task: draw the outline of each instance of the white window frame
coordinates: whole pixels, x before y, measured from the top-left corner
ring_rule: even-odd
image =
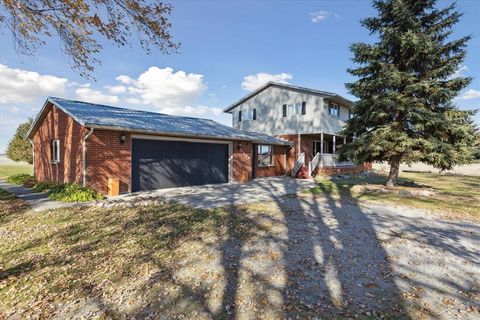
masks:
[[[298,102],[300,103],[295,103],[287,104],[287,116],[297,115],[301,115],[302,113],[302,102]]]
[[[52,163],[54,163],[55,164],[60,162],[60,140],[58,139],[53,139],[52,141],[51,139]]]
[[[274,161],[274,146],[272,145],[257,145],[257,162],[259,167],[268,167],[275,166]],[[264,152],[263,153],[262,148],[268,148],[269,151]],[[268,162],[264,161],[268,159]]]
[[[242,112],[242,117],[241,122],[246,121],[253,121],[253,115],[254,111],[252,110],[256,109],[247,105],[243,105],[240,109]]]

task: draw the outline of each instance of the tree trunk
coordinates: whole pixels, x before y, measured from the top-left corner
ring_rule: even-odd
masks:
[[[390,161],[390,170],[388,178],[386,185],[388,187],[395,187],[397,184],[397,180],[399,175],[399,171],[401,160],[401,156],[392,157]]]

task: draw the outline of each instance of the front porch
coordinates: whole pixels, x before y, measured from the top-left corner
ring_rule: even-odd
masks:
[[[343,145],[352,141],[352,138],[349,138],[338,135],[323,133],[319,133],[317,134],[304,134],[298,135],[296,141],[297,145],[295,147],[297,156],[292,175],[295,175],[299,168],[303,166],[307,167],[309,175],[311,175],[317,170],[335,171],[334,168],[349,168],[356,167],[356,164],[349,161],[342,162],[338,161],[338,157],[337,152]]]

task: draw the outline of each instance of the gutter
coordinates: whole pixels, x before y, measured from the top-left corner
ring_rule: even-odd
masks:
[[[86,141],[94,131],[94,128],[90,128],[90,131],[86,134],[82,140],[82,172],[83,176],[82,183],[83,187],[86,187],[87,185],[87,172],[86,145]]]
[[[33,140],[29,138],[30,139],[28,139],[31,145],[32,149],[32,155],[33,171],[33,175],[35,178],[35,149],[34,145]]]

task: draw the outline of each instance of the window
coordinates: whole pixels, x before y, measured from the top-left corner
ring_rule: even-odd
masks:
[[[239,112],[239,122],[243,121],[256,120],[256,108],[251,108],[244,106]]]
[[[52,140],[51,143],[51,151],[52,161],[53,163],[57,163],[60,162],[60,141],[58,140]]]
[[[329,106],[329,115],[331,115],[338,118],[340,117],[340,107],[337,105],[330,103]]]
[[[355,113],[350,109],[349,110],[349,114],[348,119],[353,119],[351,118],[355,117]]]
[[[305,115],[306,113],[306,102],[298,102],[300,103],[288,104],[284,104],[283,106],[282,113],[283,117],[295,115]]]
[[[258,145],[258,165],[261,167],[268,166],[272,166],[274,165],[273,160],[273,146],[271,145]]]

